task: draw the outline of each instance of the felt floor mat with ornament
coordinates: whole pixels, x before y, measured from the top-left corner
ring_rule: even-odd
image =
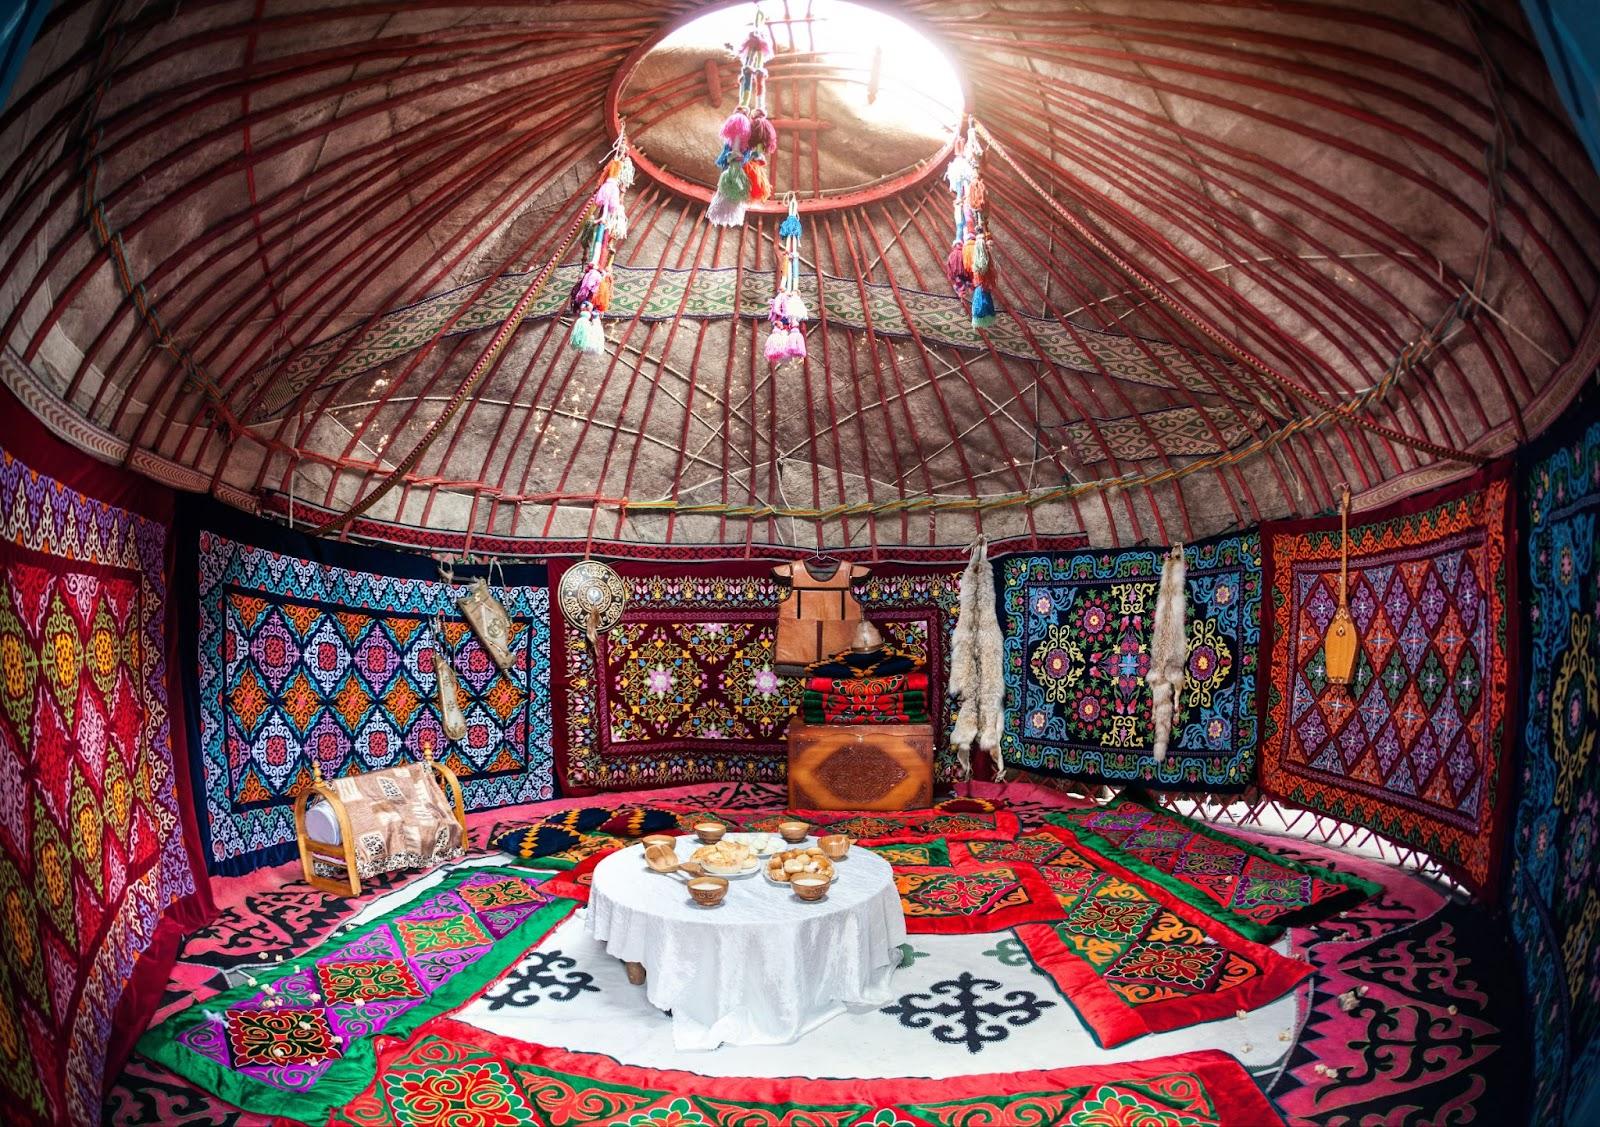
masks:
[[[958,1081],[897,1078],[871,1081],[774,1078],[709,1078],[698,1074],[637,1068],[613,1060],[499,1038],[458,1022],[438,1020],[411,1042],[385,1051],[372,1089],[330,1120],[331,1127],[371,1127],[426,1122],[521,1124],[560,1123],[567,1127],[708,1127],[721,1124],[804,1124],[808,1127],[903,1127],[987,1123],[1179,1124],[1189,1127],[1228,1124],[1274,1125],[1283,1122],[1240,1066],[1222,1052],[1204,1051],[1144,1062],[969,1077]]]
[[[1308,958],[1317,971],[1294,1048],[1275,1073],[1257,1077],[1292,1123],[1380,1123],[1388,1127],[1430,1127],[1439,1123],[1484,1124],[1521,1123],[1528,1119],[1529,1050],[1524,1032],[1525,1004],[1506,968],[1515,964],[1505,924],[1483,909],[1450,901],[1431,884],[1377,862],[1263,837],[1262,842],[1336,871],[1364,877],[1381,886],[1378,894],[1337,917],[1291,933],[1294,949]]]
[[[1061,916],[1056,922],[1024,924],[1015,930],[1034,963],[1053,979],[1105,1047],[1153,1032],[1172,1029],[1252,1009],[1281,995],[1311,973],[1311,967],[1248,940],[1157,886],[1091,852],[1066,829],[1051,827],[1068,848],[1040,870],[1057,895]]]
[[[454,872],[427,892],[290,961],[263,970],[238,985],[151,1028],[138,1043],[138,1052],[244,1110],[313,1121],[357,1095],[372,1080],[374,1037],[407,1035],[429,1018],[468,999],[507,968],[572,910],[572,903],[543,893],[540,877],[523,871],[483,867]]]
[[[1245,840],[1157,806],[1145,798],[1123,798],[1106,806],[1051,814],[1046,821],[1072,830],[1084,844],[1163,887],[1174,895],[1224,921],[1247,937],[1265,943],[1281,935],[1285,926],[1323,919],[1376,893],[1380,886],[1357,877],[1338,874],[1317,865],[1289,860]]]

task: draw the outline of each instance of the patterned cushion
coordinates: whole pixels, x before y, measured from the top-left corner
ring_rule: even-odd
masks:
[[[597,806],[584,806],[550,814],[541,819],[544,824],[561,827],[577,832],[588,832],[599,828],[613,816],[612,808]]]
[[[624,837],[634,837],[678,829],[677,815],[669,811],[650,807],[625,807],[619,809],[599,827],[602,831]]]
[[[492,843],[494,847],[519,858],[530,859],[556,853],[576,846],[581,840],[580,833],[565,826],[543,821],[503,834]]]
[[[957,797],[945,800],[935,805],[934,809],[944,813],[992,813],[999,809],[1002,804],[998,802],[976,797]]]

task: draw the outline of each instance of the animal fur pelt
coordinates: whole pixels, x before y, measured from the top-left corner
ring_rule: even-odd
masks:
[[[987,557],[987,540],[981,536],[975,543],[960,584],[959,611],[954,634],[949,685],[950,694],[961,702],[950,738],[964,773],[971,776],[970,747],[975,739],[979,747],[996,755],[997,773],[1001,766],[998,754],[1003,721],[1004,683],[1002,668],[1002,635],[997,617],[996,596],[992,568]]]
[[[1146,679],[1152,690],[1154,732],[1153,755],[1158,763],[1165,760],[1186,674],[1187,655],[1186,606],[1186,565],[1182,545],[1174,545],[1169,551],[1164,562],[1156,599],[1151,645],[1151,663]]]

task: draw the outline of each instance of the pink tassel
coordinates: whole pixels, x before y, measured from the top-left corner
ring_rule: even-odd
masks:
[[[754,147],[760,148],[769,154],[777,152],[777,132],[775,126],[769,117],[763,112],[758,110],[752,122],[752,128],[751,137]]]
[[[721,138],[737,153],[742,153],[748,148],[751,134],[751,120],[748,114],[743,108],[738,108],[724,122],[721,129]]]
[[[806,354],[806,345],[804,335],[799,328],[792,328],[788,335],[788,355],[792,358],[804,358]]]
[[[771,300],[769,310],[769,319],[774,323],[784,320],[786,316],[786,294],[778,291]]]
[[[603,278],[603,274],[592,266],[587,269],[573,289],[571,296],[571,303],[574,309],[580,308],[591,301]]]
[[[609,215],[621,206],[620,187],[615,179],[606,179],[595,194],[593,201],[596,207],[605,215]]]
[[[776,327],[770,333],[766,341],[764,350],[766,358],[770,363],[776,364],[788,357],[788,335],[782,327]]]
[[[759,52],[763,61],[773,53],[773,45],[764,30],[752,30],[748,36],[742,48],[742,53],[748,53],[754,51]]]

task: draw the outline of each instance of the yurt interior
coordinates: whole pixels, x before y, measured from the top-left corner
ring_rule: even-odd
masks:
[[[1583,0],[0,0],[0,1123],[22,1127],[1598,1127],[1600,1073],[1600,6]]]

